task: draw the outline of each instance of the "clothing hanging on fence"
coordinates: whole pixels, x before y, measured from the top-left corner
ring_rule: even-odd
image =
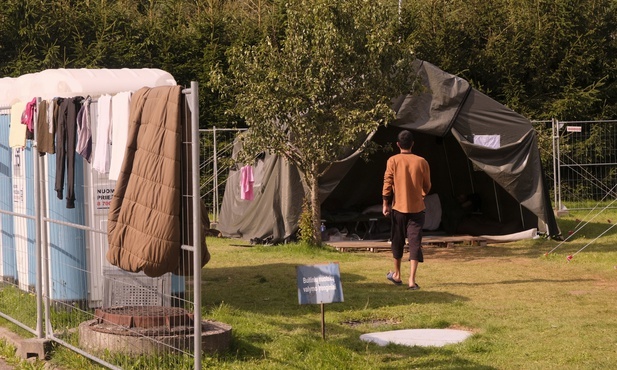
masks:
[[[126,91],[112,95],[104,95],[98,98],[98,104],[92,104],[92,97],[57,97],[48,101],[35,98],[26,103],[18,102],[11,107],[11,118],[9,132],[9,146],[13,148],[24,148],[28,140],[33,140],[35,131],[37,141],[36,146],[40,155],[55,154],[55,166],[56,170],[54,188],[58,199],[66,199],[66,208],[75,208],[75,153],[84,158],[88,163],[92,163],[92,168],[102,174],[108,174],[109,180],[117,180],[125,156],[129,123],[131,92]],[[92,124],[96,124],[96,136],[92,130]]]
[[[129,122],[129,118],[131,94],[129,91],[116,94],[112,99],[111,110],[112,117],[111,124],[111,155],[109,171],[109,180],[117,180],[119,176],[126,149]]]
[[[45,155],[46,153],[53,154],[55,153],[55,148],[54,131],[50,132],[48,128],[49,124],[48,114],[49,110],[49,105],[53,103],[43,100],[38,104],[38,117],[37,122],[35,128],[37,139],[37,148],[40,155]]]
[[[180,172],[181,138],[180,103],[181,87],[142,88],[135,93],[131,101],[131,112],[126,155],[122,164],[121,172],[114,191],[108,215],[108,235],[109,249],[105,257],[111,264],[125,270],[135,272],[143,271],[147,276],[155,277],[178,270],[181,252],[181,209],[182,193]]]
[[[98,172],[102,174],[109,173],[111,147],[110,138],[111,116],[111,95],[103,95],[98,98],[97,113],[97,119],[98,123],[96,127],[95,145],[93,159],[93,168]]]
[[[21,118],[27,104],[23,102],[19,102],[14,104],[11,108],[11,115],[9,133],[9,147],[14,148],[22,148],[26,146],[26,136],[27,126],[21,123]]]
[[[35,117],[37,113],[36,107],[37,105],[37,99],[33,98],[30,102],[27,103],[25,108],[21,116],[21,123],[26,126],[27,130],[26,131],[26,139],[31,141],[34,137],[34,129]]]
[[[92,134],[90,126],[91,119],[90,112],[91,97],[87,97],[83,102],[77,116],[77,135],[76,152],[81,156],[89,163],[91,162],[92,144]]]
[[[82,97],[76,97],[62,99],[57,115],[58,119],[58,125],[56,133],[56,174],[55,189],[59,200],[63,198],[65,174],[66,169],[66,208],[75,208],[74,176],[75,164],[75,155],[77,120],[77,115],[81,107],[80,104],[83,99]]]

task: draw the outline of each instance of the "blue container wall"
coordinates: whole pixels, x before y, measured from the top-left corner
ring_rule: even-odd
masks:
[[[12,158],[12,149],[8,146],[9,138],[10,115],[0,114],[0,210],[13,212],[13,201],[12,196],[13,192],[12,185],[12,172],[11,168]],[[13,216],[5,214],[0,214],[1,230],[1,237],[2,249],[1,253],[3,273],[3,277],[7,279],[17,280],[17,263],[15,250]]]
[[[84,301],[88,299],[87,292],[86,234],[84,230],[51,223],[49,227],[49,235],[51,266],[51,295],[54,300],[73,302],[78,301]],[[81,225],[85,225],[85,221],[83,160],[79,155],[75,155],[75,208],[66,208],[66,180],[63,199],[58,199],[57,194],[54,188],[56,176],[56,155],[48,155],[47,161],[48,181],[48,207],[50,218]]]
[[[172,284],[171,289],[172,295],[176,295],[184,294],[185,292],[185,277],[183,276],[176,275],[172,274],[171,276],[171,280]]]

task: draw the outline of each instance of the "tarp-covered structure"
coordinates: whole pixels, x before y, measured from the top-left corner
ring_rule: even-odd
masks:
[[[551,236],[559,235],[542,169],[536,134],[530,121],[470,86],[466,80],[443,71],[428,62],[416,60],[417,75],[423,87],[414,93],[394,99],[393,107],[398,117],[393,123],[369,135],[367,139],[386,146],[395,142],[397,134],[403,129],[411,130],[416,137],[413,152],[427,159],[431,167],[432,193],[438,194],[446,215],[450,206],[446,199],[454,199],[461,194],[476,194],[480,197],[483,216],[504,223],[516,224],[517,231],[535,228],[541,233]],[[230,171],[221,208],[218,228],[224,236],[280,242],[291,238],[297,231],[305,191],[298,170],[281,157],[267,153],[253,162],[253,200],[241,200],[241,168],[235,168]],[[394,150],[372,153],[366,161],[358,150],[345,159],[335,161],[320,183],[320,194],[324,219],[339,214],[360,214],[368,208],[381,205],[381,191],[387,158],[398,151]],[[500,234],[489,230],[485,234]]]
[[[51,99],[55,97],[89,96],[96,97],[105,94],[113,95],[120,92],[129,91],[134,91],[142,87],[169,86],[175,86],[176,82],[172,75],[164,70],[149,68],[131,69],[127,68],[115,69],[81,69],[50,69],[13,78],[9,77],[0,78],[0,106],[10,106],[19,101],[24,102],[30,101],[34,97],[39,97],[43,99]]]

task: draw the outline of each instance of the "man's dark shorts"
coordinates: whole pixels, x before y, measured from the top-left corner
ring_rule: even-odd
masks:
[[[421,243],[422,239],[422,230],[425,219],[425,212],[413,213],[402,213],[392,209],[391,247],[394,259],[402,259],[404,253],[405,239],[407,238],[409,245],[409,260],[416,260],[423,263],[423,256]]]

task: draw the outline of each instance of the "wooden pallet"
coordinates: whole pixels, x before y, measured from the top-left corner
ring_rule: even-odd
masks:
[[[451,247],[455,245],[463,245],[480,246],[482,247],[487,245],[487,241],[485,238],[463,235],[458,236],[427,236],[423,237],[422,244],[424,246],[441,247]],[[390,243],[386,241],[380,241],[363,240],[359,241],[347,241],[329,242],[329,244],[339,251],[343,252],[348,251],[365,251],[374,252],[387,251],[391,250]],[[409,247],[405,246],[405,251],[407,251]]]
[[[457,236],[428,236],[423,238],[422,244],[425,245],[441,247],[449,247],[458,244],[475,246],[479,246],[483,247],[487,245],[487,239],[480,237],[471,236],[467,235],[461,235]]]

